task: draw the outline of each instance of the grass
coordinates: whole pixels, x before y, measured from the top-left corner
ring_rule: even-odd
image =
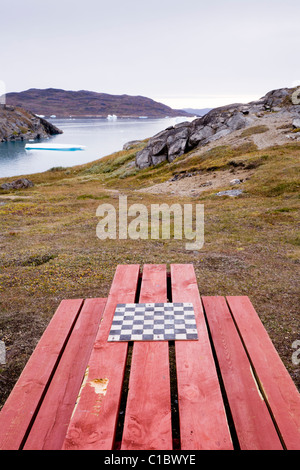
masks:
[[[164,163],[154,168],[137,171],[133,165],[136,152],[147,142],[134,149],[119,152],[98,161],[66,169],[59,167],[43,173],[26,176],[34,182],[35,187],[17,191],[1,191],[0,195],[15,195],[18,199],[1,199],[5,204],[0,206],[1,229],[0,240],[0,339],[5,342],[7,350],[7,365],[0,365],[1,404],[2,406],[59,303],[63,298],[104,297],[108,295],[117,264],[193,263],[196,273],[201,295],[249,295],[277,350],[298,388],[300,384],[299,366],[292,364],[292,343],[299,338],[299,280],[297,276],[300,260],[299,237],[299,192],[300,144],[294,144],[260,150],[249,144],[238,147],[220,146],[208,151],[189,152],[170,164]],[[119,193],[128,195],[128,204],[145,204],[149,211],[152,203],[202,203],[205,207],[205,242],[202,250],[197,252],[185,250],[185,240],[99,240],[96,235],[97,218],[96,211],[99,204],[110,203],[118,210]],[[155,183],[166,181],[177,173],[221,171],[230,169],[234,172],[237,168],[250,169],[255,173],[243,184],[244,192],[240,198],[216,198],[213,190],[209,189],[196,198],[182,197],[172,194],[164,196],[137,191]]]
[[[252,135],[257,134],[263,133],[268,131],[270,129],[265,125],[259,125],[255,126],[249,127],[242,131],[240,135],[242,137],[247,137]]]

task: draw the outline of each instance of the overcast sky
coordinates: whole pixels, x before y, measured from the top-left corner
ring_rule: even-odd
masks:
[[[5,83],[6,92],[49,87],[77,90],[81,89],[114,94],[143,95],[177,108],[190,107],[198,108],[211,107],[237,102],[247,102],[260,97],[272,89],[300,85],[299,51],[300,47],[300,0],[180,0],[83,0],[52,0],[45,2],[38,0],[0,0],[0,80]]]

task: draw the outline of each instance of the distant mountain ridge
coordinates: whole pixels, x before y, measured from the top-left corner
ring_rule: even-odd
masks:
[[[41,89],[32,88],[28,90],[20,92],[12,92],[6,94],[6,104],[14,106],[19,106],[28,110],[38,115],[49,117],[53,115],[63,118],[70,117],[106,117],[109,115],[116,115],[119,117],[142,117],[157,118],[181,116],[193,116],[189,113],[182,110],[175,110],[163,104],[146,97],[141,96],[119,95],[114,95],[83,90],[77,91],[69,91],[55,88]]]

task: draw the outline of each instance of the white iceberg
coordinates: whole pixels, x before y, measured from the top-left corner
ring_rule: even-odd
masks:
[[[81,145],[67,144],[44,143],[43,143],[42,141],[42,143],[28,144],[25,145],[25,150],[61,150],[65,151],[84,150],[85,148],[86,147]]]

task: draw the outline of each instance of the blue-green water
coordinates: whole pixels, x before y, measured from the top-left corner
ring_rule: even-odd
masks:
[[[84,145],[86,150],[71,151],[37,150],[25,150],[25,146],[26,142],[16,142],[0,143],[0,177],[27,175],[44,171],[56,166],[68,167],[93,161],[117,151],[122,150],[124,144],[130,141],[144,139],[152,136],[164,129],[185,120],[185,118],[143,119],[118,119],[115,121],[109,121],[106,119],[81,119],[56,119],[51,121],[58,127],[63,130],[63,134],[50,137],[47,142],[52,143]]]

